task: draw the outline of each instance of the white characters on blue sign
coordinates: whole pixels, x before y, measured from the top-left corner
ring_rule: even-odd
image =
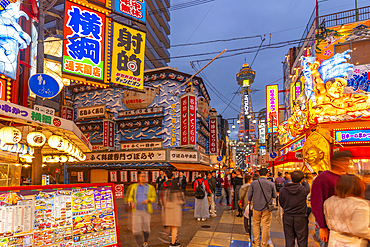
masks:
[[[0,11],[0,73],[12,79],[16,79],[17,75],[17,61],[19,49],[25,49],[29,45],[31,41],[31,37],[27,33],[23,31],[21,27],[18,23],[20,17],[23,16],[28,20],[28,17],[24,11],[20,11],[20,2],[17,2],[9,4],[4,10]]]
[[[68,11],[69,19],[67,26],[73,30],[73,34],[68,36],[67,53],[74,59],[78,60],[82,60],[86,58],[91,60],[94,64],[98,65],[101,60],[101,47],[100,42],[102,39],[101,35],[102,29],[102,20],[100,16],[93,12],[85,11],[73,5],[72,10]]]

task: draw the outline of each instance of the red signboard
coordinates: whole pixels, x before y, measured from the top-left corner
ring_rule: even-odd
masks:
[[[217,117],[210,117],[209,123],[210,127],[210,143],[209,141],[210,149],[210,154],[213,155],[217,155],[218,153],[218,146],[217,129]]]
[[[116,184],[113,186],[113,190],[115,197],[116,198],[124,198],[124,185],[122,184]]]
[[[73,121],[73,119],[74,111],[72,107],[67,106],[63,106],[62,109],[62,118],[72,121]]]
[[[183,147],[195,147],[196,143],[196,104],[195,95],[191,93],[186,93],[180,97],[181,108],[180,111],[181,116],[180,114],[181,129],[180,127],[181,134],[181,138],[180,145]]]
[[[110,120],[104,120],[103,123],[103,148],[106,149],[114,149],[114,130],[115,132],[114,122]]]

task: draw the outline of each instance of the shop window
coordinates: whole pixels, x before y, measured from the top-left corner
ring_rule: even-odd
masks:
[[[0,185],[1,187],[8,186],[19,186],[20,184],[21,173],[22,167],[21,165],[11,164],[0,164]]]

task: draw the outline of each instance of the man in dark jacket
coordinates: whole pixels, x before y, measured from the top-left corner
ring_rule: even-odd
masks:
[[[207,178],[209,185],[209,190],[208,199],[210,211],[210,215],[211,217],[215,217],[217,216],[215,213],[215,201],[216,185],[216,181],[214,177],[213,177],[211,172],[208,172],[207,174]]]
[[[180,171],[179,174],[179,183],[180,187],[183,191],[187,191],[186,190],[187,181],[186,176],[185,176],[183,171]]]
[[[304,174],[302,171],[295,171],[291,173],[292,183],[286,184],[280,191],[279,198],[279,202],[284,211],[283,216],[283,223],[286,245],[286,247],[295,247],[295,239],[297,239],[298,247],[307,247],[308,241],[308,226],[307,205],[306,201],[307,197],[310,192],[310,188],[307,182],[303,182]]]

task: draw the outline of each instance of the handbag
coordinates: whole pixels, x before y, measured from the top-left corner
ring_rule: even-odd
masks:
[[[366,247],[369,240],[361,238],[358,237],[341,234],[335,231],[331,230],[330,231],[328,246],[329,247],[341,246],[352,247]]]
[[[261,184],[259,180],[258,181],[258,182],[260,186],[262,192],[266,202],[266,205],[269,211],[271,212],[275,210],[275,207],[272,202],[273,201],[269,202],[268,202],[263,189]]]

